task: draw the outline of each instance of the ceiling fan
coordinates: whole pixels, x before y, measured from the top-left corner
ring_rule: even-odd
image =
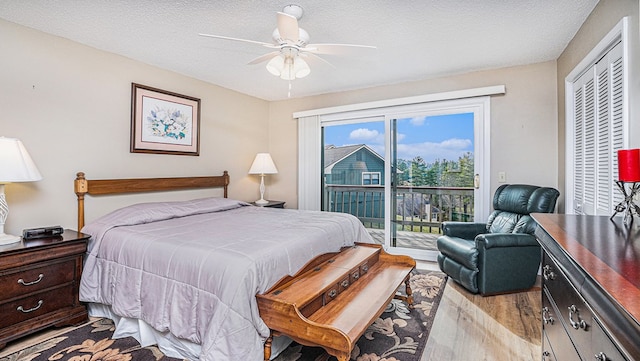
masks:
[[[251,60],[248,64],[257,64],[267,61],[266,68],[272,74],[286,80],[306,77],[311,71],[308,64],[303,58],[313,57],[331,65],[328,61],[319,56],[319,54],[341,54],[346,48],[359,49],[376,49],[376,46],[348,44],[309,44],[309,34],[303,29],[298,26],[298,20],[302,17],[303,11],[299,5],[286,5],[281,12],[277,12],[277,28],[272,32],[273,43],[200,33],[200,36],[257,44],[274,50]]]

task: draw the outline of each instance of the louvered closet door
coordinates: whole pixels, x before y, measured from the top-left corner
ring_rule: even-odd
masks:
[[[617,150],[624,148],[625,130],[623,119],[623,68],[622,47],[620,43],[612,49],[574,83],[574,176],[574,210],[576,214],[609,215],[613,212],[613,206],[619,202],[622,197],[615,184],[617,177]]]
[[[594,87],[595,69],[591,68],[574,83],[574,157],[574,203],[575,207],[574,211],[578,214],[594,214],[595,207],[594,203],[595,189],[594,180],[595,176],[594,161],[594,113]]]

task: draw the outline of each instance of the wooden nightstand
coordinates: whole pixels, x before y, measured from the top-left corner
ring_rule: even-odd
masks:
[[[258,205],[254,202],[251,203],[252,205],[261,207],[276,208],[284,208],[284,206],[286,202],[284,201],[275,201],[269,200],[267,204],[263,205]]]
[[[86,251],[89,235],[66,229],[61,237],[34,239],[0,247],[0,319],[0,350],[7,342],[51,326],[61,326],[78,324],[88,319],[86,307],[79,302],[79,287],[84,255]]]

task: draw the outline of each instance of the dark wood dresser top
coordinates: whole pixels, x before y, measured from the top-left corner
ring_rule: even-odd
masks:
[[[613,301],[617,303],[640,325],[640,220],[636,220],[631,226],[625,226],[618,217],[611,220],[606,216],[586,216],[555,214],[532,214],[535,220],[557,243],[567,255],[571,259],[583,269],[588,275]]]
[[[55,247],[65,243],[83,241],[83,242],[91,236],[74,230],[65,229],[63,234],[59,236],[26,240],[22,240],[16,243],[0,246],[0,253],[4,254],[13,254],[29,252],[34,250]]]

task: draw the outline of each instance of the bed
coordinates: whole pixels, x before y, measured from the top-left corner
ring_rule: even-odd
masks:
[[[229,175],[225,171],[222,176],[139,179],[87,180],[83,173],[78,173],[74,184],[78,202],[78,230],[91,235],[80,287],[80,300],[87,303],[91,316],[112,318],[116,324],[115,337],[133,336],[144,346],[156,343],[165,354],[175,357],[206,360],[262,360],[264,342],[270,335],[270,330],[260,317],[255,296],[268,290],[280,280],[294,275],[316,257],[359,243],[373,243],[372,239],[357,218],[347,214],[256,207],[244,202],[227,198]],[[140,203],[116,210],[86,224],[84,218],[85,194],[98,195],[197,188],[222,187],[224,196],[173,202]],[[273,350],[283,347],[274,341]]]

